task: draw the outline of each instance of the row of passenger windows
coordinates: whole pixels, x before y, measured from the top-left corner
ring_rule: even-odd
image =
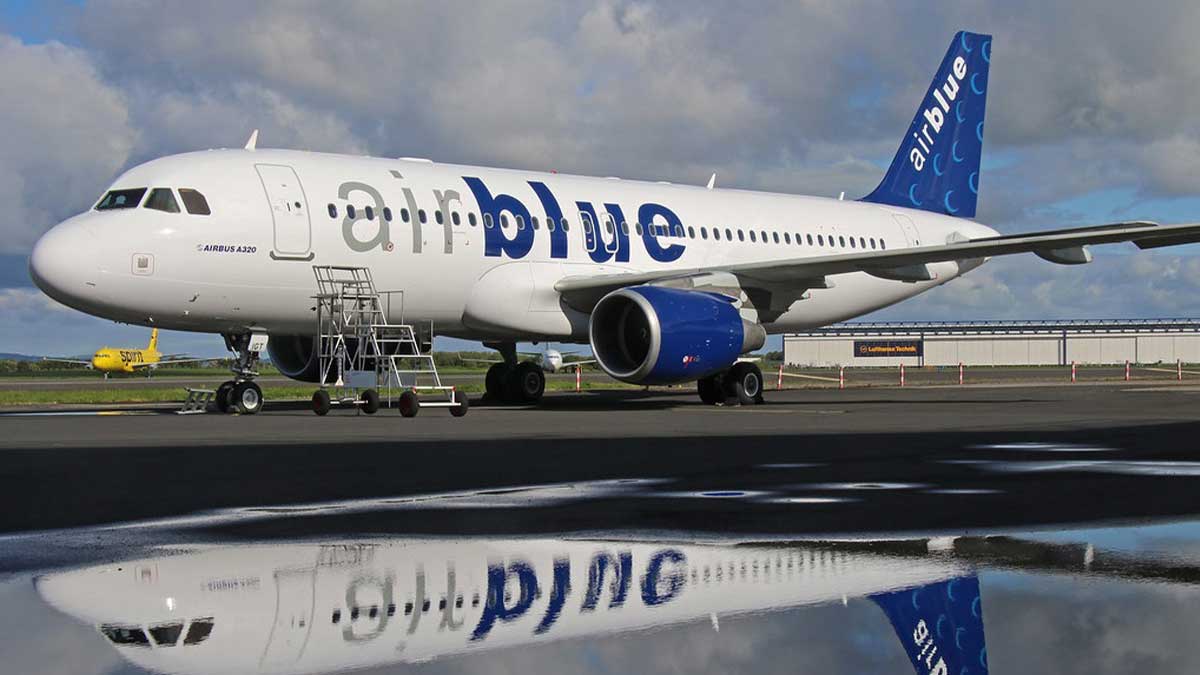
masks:
[[[736,238],[740,242],[785,244],[857,249],[886,250],[886,242],[881,238],[839,235],[807,234],[761,230],[711,227],[711,236],[714,241],[732,241]],[[697,238],[697,228],[690,226],[675,225],[673,231],[665,224],[653,224],[645,227],[653,227],[655,235],[693,239]],[[546,229],[552,233],[558,228],[565,232],[570,231],[570,223],[564,216],[559,223],[548,217],[545,220]],[[590,214],[582,213],[580,218],[584,232],[590,234],[595,230]],[[371,205],[362,208],[362,216],[370,222],[376,218],[375,210]],[[345,212],[350,219],[357,219],[359,212],[354,205],[346,205]],[[605,217],[604,222],[606,232],[612,235],[616,226],[611,218]],[[482,219],[485,229],[495,227],[491,214],[485,213]],[[331,202],[327,207],[330,218],[337,219],[339,212],[338,207]],[[700,240],[708,240],[710,236],[709,227],[701,226],[698,230]],[[383,207],[381,215],[386,222],[392,222],[393,216],[390,207]],[[527,227],[523,216],[518,215],[514,218],[517,230],[523,230]],[[505,229],[510,227],[509,214],[500,214],[500,228]],[[407,223],[411,221],[408,208],[401,208],[400,221]],[[459,213],[455,211],[449,214],[453,225],[462,225]],[[425,209],[417,209],[417,220],[423,224],[427,222]],[[534,230],[539,230],[541,225],[537,216],[531,216],[530,227]],[[475,213],[467,213],[467,221],[471,227],[478,226]],[[444,214],[440,210],[433,213],[437,224],[444,224]],[[633,232],[640,237],[644,230],[642,223],[634,223]],[[622,233],[630,234],[630,225],[623,221],[620,225]]]
[[[151,189],[147,188],[132,188],[108,191],[94,208],[99,211],[135,208],[144,201],[144,208],[171,213],[181,213],[180,207],[173,190],[163,187]],[[194,215],[210,215],[211,211],[204,195],[194,189],[181,187],[178,191],[179,197],[188,213]],[[145,197],[148,190],[149,196]]]

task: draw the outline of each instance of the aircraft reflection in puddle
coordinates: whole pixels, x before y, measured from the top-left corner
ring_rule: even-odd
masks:
[[[869,597],[888,616],[917,673],[987,673],[978,567],[1179,580],[1200,578],[1193,570],[1122,561],[1119,554],[1098,554],[1091,546],[1051,544],[993,537],[870,542],[825,542],[748,545],[699,545],[609,541],[495,539],[444,541],[421,539],[374,540],[360,543],[255,545],[219,547],[39,577],[36,589],[54,608],[92,624],[127,660],[150,670],[177,673],[241,672],[314,673],[432,659],[490,649],[652,628],[692,621],[709,621],[718,630],[720,617]]]

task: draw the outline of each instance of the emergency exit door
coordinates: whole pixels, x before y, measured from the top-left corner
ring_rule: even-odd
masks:
[[[313,256],[311,249],[311,224],[306,197],[298,177],[289,165],[256,164],[256,169],[261,180],[273,219],[273,242],[272,257],[278,259],[312,260]]]

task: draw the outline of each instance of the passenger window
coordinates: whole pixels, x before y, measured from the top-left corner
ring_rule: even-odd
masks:
[[[754,231],[750,230],[750,242],[756,242],[756,235]],[[739,241],[743,241],[741,229],[738,232],[739,237]]]
[[[886,244],[884,240],[880,238],[880,247],[882,250],[886,250]]]
[[[441,210],[437,210],[435,213],[435,220],[437,224],[444,224],[444,218],[443,214]]]
[[[702,240],[706,240],[708,239],[707,232],[706,228],[702,226],[700,229],[700,235]]]
[[[591,219],[590,214],[584,212],[580,214],[580,215],[583,226],[585,232],[592,232],[592,223]]]
[[[778,232],[773,232],[772,235],[773,235],[773,239],[775,244],[779,244],[780,240]]]
[[[863,237],[859,237],[859,247],[863,249],[867,248],[866,247],[866,242],[864,238]]]
[[[790,233],[786,233],[785,232],[784,237],[785,244],[791,244],[791,238]]]
[[[681,224],[677,224],[674,229],[675,229],[674,236],[679,237],[683,237],[684,233],[683,231],[683,227]]]
[[[206,199],[201,193],[193,189],[187,188],[180,188],[179,195],[187,212],[193,215],[210,215],[211,211]]]
[[[422,209],[418,209],[418,218],[421,224],[425,224],[427,221],[426,212]]]
[[[475,215],[472,211],[471,213],[468,213],[468,222],[470,226],[475,227],[477,223]]]
[[[347,216],[352,220],[356,219],[356,208],[352,205],[347,205]]]
[[[490,213],[483,213],[483,220],[485,228],[491,229],[494,225],[493,219]]]
[[[382,212],[384,220],[388,222],[391,222],[393,218],[392,213],[390,207],[384,207]]]
[[[406,208],[402,208],[401,213],[401,220],[407,224],[410,220],[410,216],[409,212]]]
[[[855,240],[852,236],[849,241],[850,243],[850,248],[856,248],[855,241]]]
[[[823,246],[824,246],[824,240],[823,235],[818,234],[820,235],[817,235],[817,239],[818,245]]]
[[[874,238],[869,238],[870,247],[872,250],[876,249],[876,242]]]
[[[725,235],[727,240],[732,240],[732,233],[731,229],[727,228],[725,230]]]
[[[693,226],[688,226],[687,230],[689,239],[694,239],[695,237],[695,231]]]
[[[556,223],[549,215],[546,219],[546,224],[548,232],[556,232]]]
[[[134,188],[132,189],[114,190],[108,192],[94,208],[99,211],[118,209],[133,208],[137,207],[140,203],[148,188]]]
[[[569,223],[568,221],[564,216],[561,220],[561,226],[563,231],[565,232],[569,231]]]
[[[518,230],[525,230],[525,223],[524,219],[522,215],[516,215],[515,218]]]
[[[537,216],[531,216],[531,225],[534,230],[539,230],[539,220]]]
[[[502,213],[500,216],[501,229],[507,229],[509,225],[508,216]]]
[[[714,240],[718,240],[718,242],[721,238],[721,233],[719,229],[718,228],[714,228],[713,233]]]
[[[168,188],[157,188],[151,191],[150,195],[145,204],[145,208],[157,210],[169,213],[179,213],[180,209],[172,191]]]
[[[451,212],[451,218],[453,225],[457,226],[461,224],[461,220],[458,212]]]
[[[812,244],[813,246],[813,235],[809,234],[806,237],[807,244],[811,246]]]
[[[641,223],[635,223],[635,228],[637,236],[641,236],[643,233],[643,228]]]
[[[623,221],[621,224],[621,230],[623,234],[628,235],[630,231],[628,224],[628,223]]]
[[[330,203],[328,206],[328,213],[331,218],[336,219],[337,215],[337,208],[334,204]]]
[[[839,247],[840,247],[844,248],[846,245],[845,241],[844,236],[839,236],[838,239],[839,243]]]
[[[368,205],[369,206],[364,207],[364,213],[367,220],[372,221],[374,220],[374,211],[373,207]]]

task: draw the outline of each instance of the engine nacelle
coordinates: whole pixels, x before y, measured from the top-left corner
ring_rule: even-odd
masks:
[[[589,335],[592,351],[602,369],[615,379],[636,384],[666,384],[696,380],[721,371],[731,366],[741,354],[760,348],[765,342],[765,330],[759,325],[742,319],[730,298],[719,294],[654,286],[635,286],[611,292],[597,303],[590,317]]]
[[[272,335],[269,340],[267,350],[273,365],[283,374],[292,379],[307,382],[318,382],[320,378],[318,359],[316,355],[316,338],[311,335]]]

